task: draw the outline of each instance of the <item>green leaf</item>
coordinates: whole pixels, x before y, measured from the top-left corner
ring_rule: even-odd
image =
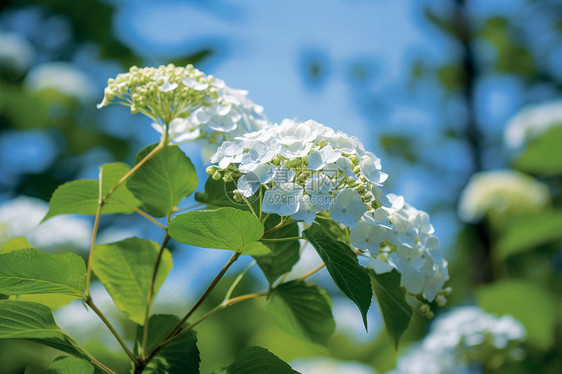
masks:
[[[164,217],[174,210],[180,202],[194,191],[198,184],[198,178],[194,167],[189,158],[176,146],[167,146],[158,152],[135,172],[127,182],[127,187],[138,199],[142,201],[143,207],[147,212],[156,217]],[[154,144],[143,148],[136,156],[135,163],[137,164],[158,145]]]
[[[227,207],[209,211],[191,211],[177,216],[170,222],[169,229],[169,233],[171,237],[179,242],[199,247],[207,248],[226,249],[240,252],[250,244],[257,241],[263,236],[264,230],[262,223],[250,213],[232,208]]]
[[[274,282],[282,275],[290,272],[299,259],[300,255],[300,243],[296,238],[295,240],[275,242],[262,242],[269,248],[271,253],[265,256],[256,257],[256,261],[270,284]],[[298,237],[299,231],[297,223],[292,223],[273,232],[265,237],[271,239]],[[266,230],[270,230],[280,222],[280,216],[274,215],[269,218],[266,222]]]
[[[28,366],[26,369],[25,374],[74,374],[78,373],[83,374],[95,374],[95,368],[89,362],[79,358],[68,356],[61,356],[53,361],[47,370]]]
[[[122,241],[96,246],[92,257],[92,269],[105,287],[118,308],[130,319],[139,324],[144,324],[146,303],[153,271],[160,247],[157,243],[148,240],[137,238],[129,238]],[[156,294],[166,278],[172,267],[172,257],[169,251],[165,249],[162,256],[154,288]]]
[[[266,256],[271,254],[271,251],[268,246],[267,247],[264,243],[258,242],[252,242],[247,245],[242,249],[242,253],[248,255],[256,257],[261,257]]]
[[[400,286],[400,274],[394,270],[388,273],[382,274],[376,274],[373,270],[369,269],[368,271],[372,281],[373,290],[383,317],[387,331],[392,339],[397,349],[400,338],[409,325],[412,315],[411,307],[406,303],[404,290]]]
[[[530,140],[524,153],[514,162],[514,166],[521,170],[535,174],[549,176],[562,174],[562,157],[560,157],[559,145],[562,143],[562,126],[558,124],[539,137]]]
[[[512,280],[506,279],[492,284],[480,287],[476,292],[477,299],[479,304],[485,311],[499,315],[511,315],[522,323],[527,332],[527,341],[541,349],[547,349],[553,344],[554,340],[555,329],[558,312],[556,302],[556,298],[546,287],[523,280]]]
[[[0,339],[28,339],[79,357],[87,358],[86,354],[76,343],[71,337],[66,334],[56,325],[50,309],[46,306],[38,303],[10,300],[0,300]]]
[[[321,258],[335,283],[342,292],[356,304],[362,315],[365,328],[367,328],[367,320],[366,316],[370,306],[372,297],[372,292],[370,278],[366,270],[358,262],[357,257],[349,245],[332,238],[328,231],[315,222],[312,226],[303,232],[304,235],[310,243],[316,250]]]
[[[159,351],[143,372],[153,374],[172,374],[199,373],[199,366],[200,360],[196,332],[192,330],[174,340]],[[180,318],[174,315],[154,315],[150,317],[149,324],[146,352],[152,351],[158,344],[164,340],[167,336],[180,322]],[[139,348],[142,343],[143,332],[143,328],[139,325],[137,332],[135,343],[135,354],[138,354]],[[185,324],[184,328],[190,325]]]
[[[15,295],[9,296],[9,299],[14,300],[33,302],[40,303],[47,306],[51,309],[54,310],[64,306],[68,304],[74,300],[76,300],[76,296],[62,294],[52,293],[47,294],[39,294],[19,295]]]
[[[210,207],[233,207],[241,209],[247,208],[246,204],[236,203],[233,196],[233,191],[237,188],[235,182],[225,182],[221,179],[215,180],[210,176],[205,183],[204,189],[203,193],[199,192],[195,193],[195,199],[197,202],[205,204]]]
[[[265,374],[300,374],[294,370],[286,363],[265,348],[255,346],[245,348],[237,353],[235,359],[228,367],[214,371],[214,374],[256,374],[260,373]]]
[[[95,215],[98,207],[99,191],[99,181],[95,180],[77,180],[63,184],[57,188],[50,199],[49,210],[43,221],[61,214],[72,214]],[[140,203],[130,192],[125,185],[121,185],[115,191],[105,202],[100,214],[131,213]],[[101,166],[101,179],[102,195],[107,194],[130,169],[129,166],[123,163],[111,163]]]
[[[4,244],[0,250],[0,254],[10,252],[15,250],[28,249],[32,249],[33,247],[27,240],[26,238],[22,237],[15,237],[17,238],[12,238],[11,240]]]
[[[272,315],[276,322],[286,331],[302,339],[311,341],[315,343],[325,344],[335,330],[335,323],[333,319],[331,308],[331,300],[325,291],[315,285],[308,284],[303,281],[296,280],[290,282],[281,284],[273,289],[267,305],[267,309]]]
[[[60,294],[78,298],[84,298],[86,270],[83,259],[74,253],[54,254],[47,253],[32,249],[22,249],[0,254],[0,293],[10,295],[53,294]]]
[[[513,218],[506,230],[503,232],[497,245],[498,254],[504,258],[536,248],[539,246],[553,241],[562,239],[562,212],[558,211],[554,212],[543,212],[535,214],[527,214],[519,216]]]

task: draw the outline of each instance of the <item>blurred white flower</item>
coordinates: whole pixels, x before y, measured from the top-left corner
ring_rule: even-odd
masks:
[[[0,205],[0,245],[4,244],[12,238],[22,236],[26,237],[30,244],[37,248],[49,248],[54,249],[62,247],[69,247],[73,249],[85,250],[89,247],[89,243],[91,238],[91,225],[88,219],[72,216],[57,216],[43,223],[41,221],[48,211],[48,203],[38,199],[21,196]]]
[[[506,127],[504,135],[504,142],[509,150],[518,153],[529,140],[536,138],[545,133],[550,129],[557,126],[562,126],[562,100],[558,100],[530,105],[524,108],[510,120]]]
[[[550,202],[550,191],[546,185],[531,177],[513,170],[493,170],[474,174],[461,194],[458,210],[459,217],[465,222],[475,222],[489,215],[506,217],[515,213],[527,213],[539,211],[548,206]]]
[[[30,42],[21,34],[9,32],[0,32],[0,67],[5,67],[16,72],[16,73],[21,74],[25,72],[31,65],[35,55],[34,49]]]
[[[95,87],[91,79],[85,73],[78,69],[73,64],[65,62],[50,62],[38,65],[32,68],[25,77],[24,85],[29,91],[34,92],[50,89],[54,90],[66,96],[75,98],[85,102],[93,100],[94,96]]]
[[[516,357],[519,349],[519,344],[525,339],[526,333],[521,323],[510,316],[499,317],[487,313],[475,306],[468,306],[454,309],[447,313],[440,316],[433,322],[429,334],[419,343],[408,349],[398,360],[396,369],[388,374],[446,374],[481,373],[481,367],[489,359],[493,357],[497,361],[498,357],[508,360]]]

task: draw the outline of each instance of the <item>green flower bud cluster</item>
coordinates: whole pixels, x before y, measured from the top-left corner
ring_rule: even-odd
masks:
[[[128,73],[120,74],[114,79],[109,79],[107,86],[104,91],[104,99],[98,106],[99,108],[112,104],[118,104],[129,106],[132,114],[141,113],[161,124],[168,124],[175,118],[186,118],[196,109],[209,103],[216,94],[216,88],[211,84],[216,80],[212,75],[207,76],[191,65],[184,67],[177,67],[172,64],[155,68],[150,67],[140,68],[135,66],[131,67]]]

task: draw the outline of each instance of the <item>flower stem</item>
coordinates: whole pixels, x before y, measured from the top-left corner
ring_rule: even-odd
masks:
[[[298,236],[300,237],[277,238],[270,238],[272,239],[265,238],[261,238],[260,241],[267,242],[280,242],[292,240],[296,240],[307,239],[303,237]]]
[[[325,264],[321,264],[321,265],[314,269],[302,276],[297,279],[299,280],[303,280],[309,277],[314,274],[320,270],[325,267]]]
[[[253,266],[257,263],[255,259],[244,271],[239,274],[228,290],[225,296],[225,301],[229,299],[237,286],[243,278]]]
[[[175,339],[187,333],[199,324],[219,311],[227,308],[239,302],[259,297],[265,296],[268,294],[265,292],[261,293],[255,293],[243,295],[224,301],[216,307],[207,313],[198,320],[184,329],[180,331],[173,335],[171,334],[163,341],[150,353],[145,362],[147,363],[165,346]]]
[[[133,207],[133,210],[140,215],[156,225],[165,230],[166,230],[166,228],[165,226],[161,224],[145,212],[142,210],[136,207]]]
[[[130,350],[123,339],[111,323],[103,313],[94,303],[90,296],[85,300],[86,305],[88,305],[98,316],[108,328],[117,340],[129,358],[136,364],[138,363],[138,360]]]
[[[112,188],[102,197],[102,169],[100,168],[99,178],[98,205],[95,217],[92,239],[88,258],[86,280],[85,293],[88,298],[90,294],[91,274],[92,261],[96,238],[102,209],[105,202],[118,187],[122,184],[136,171],[159,151],[164,147],[164,143],[160,142],[156,147],[122,177],[113,188]]]
[[[161,343],[141,362],[145,365],[149,362],[160,349],[170,341],[177,336],[182,333],[182,328],[185,323],[189,318],[199,307],[209,295],[214,288],[230,267],[239,257],[242,254],[239,252],[235,252],[231,257],[212,282],[204,293],[195,304],[167,336],[162,343]],[[187,328],[189,329],[193,326],[191,325]]]
[[[167,232],[163,241],[156,260],[150,283],[149,292],[148,290],[147,298],[145,315],[145,319],[143,327],[143,333],[141,349],[141,355],[144,355],[144,350],[146,349],[148,336],[148,326],[150,314],[150,309],[153,301],[155,284],[158,271],[161,262],[162,256],[165,250],[167,244],[170,239],[170,236]]]

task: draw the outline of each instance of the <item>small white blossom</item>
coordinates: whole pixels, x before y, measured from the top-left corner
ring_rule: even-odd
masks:
[[[360,218],[368,210],[360,194],[355,189],[347,189],[342,191],[336,196],[335,203],[331,204],[330,209],[329,207],[330,217],[335,221],[344,224],[349,227],[355,227]]]

